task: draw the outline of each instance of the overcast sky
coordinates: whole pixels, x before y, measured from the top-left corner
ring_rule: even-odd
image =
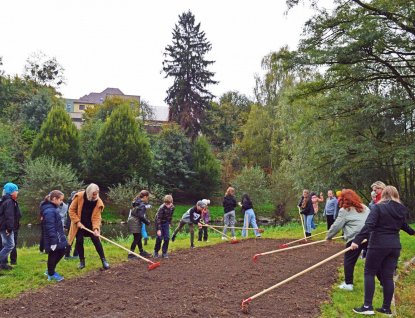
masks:
[[[102,0],[73,0],[69,1],[47,0],[2,0],[0,10],[1,31],[0,36],[0,56],[4,56],[2,69],[9,75],[22,74],[25,61],[32,52],[41,51],[48,56],[57,58],[58,62],[64,67],[67,83],[59,88],[65,98],[79,98],[91,92],[100,92],[109,87],[119,88],[124,94],[139,95],[152,105],[161,106],[165,104],[166,91],[173,81],[161,74],[164,48],[172,42],[172,29],[178,21],[178,15],[190,9],[213,47],[206,59],[217,61],[209,69],[216,73],[214,79],[221,83],[208,87],[217,96],[231,90],[236,90],[248,96],[253,96],[254,74],[261,72],[261,58],[272,51],[276,51],[284,45],[295,48],[302,32],[303,23],[314,13],[306,6],[298,6],[285,15],[286,7],[285,0],[257,0],[253,1],[237,0],[152,0],[120,0],[116,1]]]

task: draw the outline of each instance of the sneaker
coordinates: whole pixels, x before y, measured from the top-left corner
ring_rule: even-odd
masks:
[[[55,272],[56,273],[52,276],[49,276],[48,274],[48,281],[54,280],[59,281],[63,280],[64,278],[57,273]]]
[[[13,270],[13,267],[7,264],[8,265],[4,265],[0,266],[0,269],[3,270]]]
[[[138,257],[136,255],[129,253],[127,257],[127,259],[131,260],[132,259],[137,259]]]
[[[152,254],[145,252],[147,251],[142,251],[141,253],[140,251],[140,256],[145,257],[151,257],[152,255]]]
[[[193,249],[194,248],[196,248],[193,244],[189,247]]]
[[[44,273],[45,276],[49,276],[48,273],[48,269],[46,269],[46,271]]]
[[[353,284],[347,284],[344,282],[339,286],[337,287],[344,290],[353,291]]]
[[[12,265],[16,266],[17,264],[17,262],[13,261],[12,262],[11,260],[10,265]]]
[[[377,308],[376,311],[385,315],[385,316],[392,317],[392,314],[391,309]]]
[[[234,236],[233,235],[232,240],[236,240],[236,237]]]
[[[158,258],[159,257],[157,252],[154,252],[153,257],[154,258]]]
[[[173,234],[171,240],[173,243],[175,240],[176,236],[177,235]]]
[[[211,242],[209,240],[205,240],[204,242]]]
[[[226,240],[228,239],[224,236],[222,236],[222,240]]]
[[[198,239],[198,242],[202,242],[202,240],[200,239]]]
[[[255,237],[257,238],[261,238],[261,236],[259,235],[257,236]]]
[[[167,254],[168,253],[162,253],[162,258],[169,258]]]
[[[44,251],[40,251],[40,254],[45,254],[45,252]]]
[[[353,311],[358,314],[369,315],[374,315],[375,313],[372,306],[367,306],[363,305],[359,308],[354,308]]]
[[[80,257],[78,255],[74,256],[76,255],[72,256],[73,259],[76,259]]]

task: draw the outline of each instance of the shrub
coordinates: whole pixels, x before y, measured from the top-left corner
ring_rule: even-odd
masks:
[[[55,159],[47,157],[40,157],[33,160],[26,161],[24,165],[24,171],[25,173],[22,178],[22,182],[19,193],[19,199],[26,207],[31,217],[37,217],[40,203],[49,192],[56,189],[62,191],[68,199],[71,192],[84,187],[84,184],[78,180],[75,170],[71,166],[70,164],[63,164],[56,161]]]
[[[241,201],[242,194],[247,193],[251,199],[254,205],[262,205],[266,204],[269,200],[269,193],[266,175],[260,167],[244,167],[241,172],[234,180],[231,184],[235,189],[235,194],[237,201]]]

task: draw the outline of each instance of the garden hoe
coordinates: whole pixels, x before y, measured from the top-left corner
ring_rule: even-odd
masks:
[[[242,311],[246,311],[247,310],[243,307],[247,304],[246,303],[270,291],[292,280],[318,267],[339,256],[346,253],[347,252],[352,248],[349,247],[345,249],[320,262],[292,276],[277,284],[266,289],[261,292],[254,295],[242,301]],[[361,244],[365,243],[368,240],[364,239]]]
[[[219,228],[236,229],[240,229],[251,230],[255,230],[259,232],[260,233],[264,232],[265,229],[263,228],[256,228],[258,229],[252,228],[236,227],[223,226],[211,225],[211,226],[215,228]]]
[[[232,239],[231,237],[225,234],[209,225],[205,224],[202,226],[208,227],[217,232],[221,234],[231,240],[231,244],[239,243],[239,241],[237,240]]]
[[[303,239],[304,238],[300,239],[287,243],[283,244],[279,246],[280,250],[282,248],[285,248],[294,243],[305,240]],[[327,233],[329,231],[325,231],[323,232],[322,232],[312,235],[307,238],[309,238],[320,235],[321,234]]]
[[[275,250],[263,253],[257,254],[253,257],[254,262],[257,262],[257,257],[269,254],[280,252],[293,249],[299,248],[316,244],[327,242],[329,240],[321,240],[319,241],[313,242],[306,245],[300,245],[283,249]],[[332,239],[333,240],[343,238],[343,236],[339,236]]]
[[[112,241],[101,235],[98,236],[105,240],[120,248],[125,250],[134,255],[142,259],[148,263],[150,263],[149,267],[149,271],[150,271],[160,266],[161,262],[159,262],[155,263],[145,258],[140,255],[135,253],[124,247]],[[94,234],[94,232],[84,227],[83,229],[93,234]]]

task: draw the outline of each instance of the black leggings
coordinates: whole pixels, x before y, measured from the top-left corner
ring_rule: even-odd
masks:
[[[55,274],[55,270],[56,266],[65,254],[65,250],[64,248],[62,249],[53,251],[51,250],[49,251],[47,264],[48,268],[48,274],[49,276],[53,276]]]
[[[105,257],[103,248],[101,243],[98,237],[91,233],[81,229],[78,229],[78,231],[76,235],[76,247],[78,251],[80,260],[84,260],[85,259],[84,252],[84,247],[83,245],[84,241],[84,237],[90,237],[95,247],[95,248],[101,259]]]
[[[344,255],[344,265],[345,283],[348,284],[353,284],[354,272],[355,265],[359,257],[360,253],[362,249],[367,247],[367,243],[363,243],[356,249],[347,251]],[[350,247],[353,242],[353,240],[351,240],[346,244],[346,248]]]
[[[368,306],[372,306],[372,302],[375,289],[375,280],[374,278],[380,267],[381,270],[383,290],[383,308],[390,309],[391,301],[393,296],[394,290],[393,274],[397,264],[400,254],[400,248],[376,248],[374,249],[368,248],[364,271],[365,293],[365,298],[364,305]]]
[[[142,241],[142,233],[133,233],[133,241],[130,249],[133,253],[136,247],[137,245],[140,252],[144,251],[143,250]]]

